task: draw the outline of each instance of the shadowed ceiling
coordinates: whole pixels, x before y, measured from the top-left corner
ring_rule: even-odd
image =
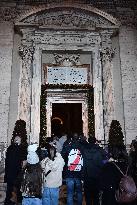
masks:
[[[91,5],[95,6],[99,8],[106,7],[108,7],[114,9],[116,7],[127,7],[134,8],[136,4],[137,6],[137,1],[135,0],[0,0],[0,2],[5,2],[9,3],[12,2],[20,4],[42,4],[49,3],[47,4],[53,3],[57,3],[61,4],[63,2],[68,2],[73,4],[74,3],[93,4]]]

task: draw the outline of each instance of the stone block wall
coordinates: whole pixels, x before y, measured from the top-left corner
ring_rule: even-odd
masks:
[[[13,42],[13,24],[8,22],[1,22],[0,25],[0,142],[8,143],[7,142],[7,137],[8,127],[9,121],[8,123],[9,107],[10,89],[11,78],[12,60]]]
[[[20,72],[21,68],[21,59],[19,55],[19,51],[20,41],[21,38],[20,35],[16,34],[14,36],[13,54],[12,66],[11,77],[11,86],[10,99],[9,114],[9,118],[8,135],[8,144],[10,144],[16,120],[17,120],[18,114],[18,105],[19,87]]]
[[[120,28],[119,39],[120,50],[121,70],[122,80],[123,98],[124,112],[125,124],[126,144],[130,144],[133,138],[134,139],[136,135],[137,137],[137,29],[136,29],[132,27],[123,26]]]

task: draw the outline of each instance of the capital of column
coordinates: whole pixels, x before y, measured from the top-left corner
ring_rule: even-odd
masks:
[[[33,59],[33,55],[35,50],[35,47],[31,45],[32,46],[25,45],[21,45],[19,48],[19,53],[22,59],[22,60],[27,61],[31,61]]]
[[[100,52],[100,56],[103,63],[108,62],[108,61],[111,62],[113,57],[114,57],[114,53],[115,53],[114,49],[107,47],[106,48],[102,48]]]

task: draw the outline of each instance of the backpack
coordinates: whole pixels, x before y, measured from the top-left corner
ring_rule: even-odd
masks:
[[[119,186],[115,193],[115,197],[117,202],[120,203],[129,203],[134,201],[137,197],[137,189],[134,181],[133,178],[127,175],[128,169],[128,167],[125,175],[124,174],[118,166],[114,163],[113,163],[121,173],[123,175],[120,181]]]
[[[68,157],[68,165],[67,166],[69,171],[81,171],[83,164],[83,158],[81,153],[79,149],[74,149],[74,148],[70,150]]]

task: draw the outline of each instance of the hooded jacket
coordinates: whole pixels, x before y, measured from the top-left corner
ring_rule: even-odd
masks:
[[[52,188],[56,188],[62,185],[62,174],[63,168],[65,164],[65,163],[60,153],[56,153],[56,157],[55,157],[54,161],[50,160],[48,157],[42,160],[41,162],[41,166],[43,170],[44,174],[44,187]],[[45,177],[46,173],[50,170],[52,171],[46,176]]]

